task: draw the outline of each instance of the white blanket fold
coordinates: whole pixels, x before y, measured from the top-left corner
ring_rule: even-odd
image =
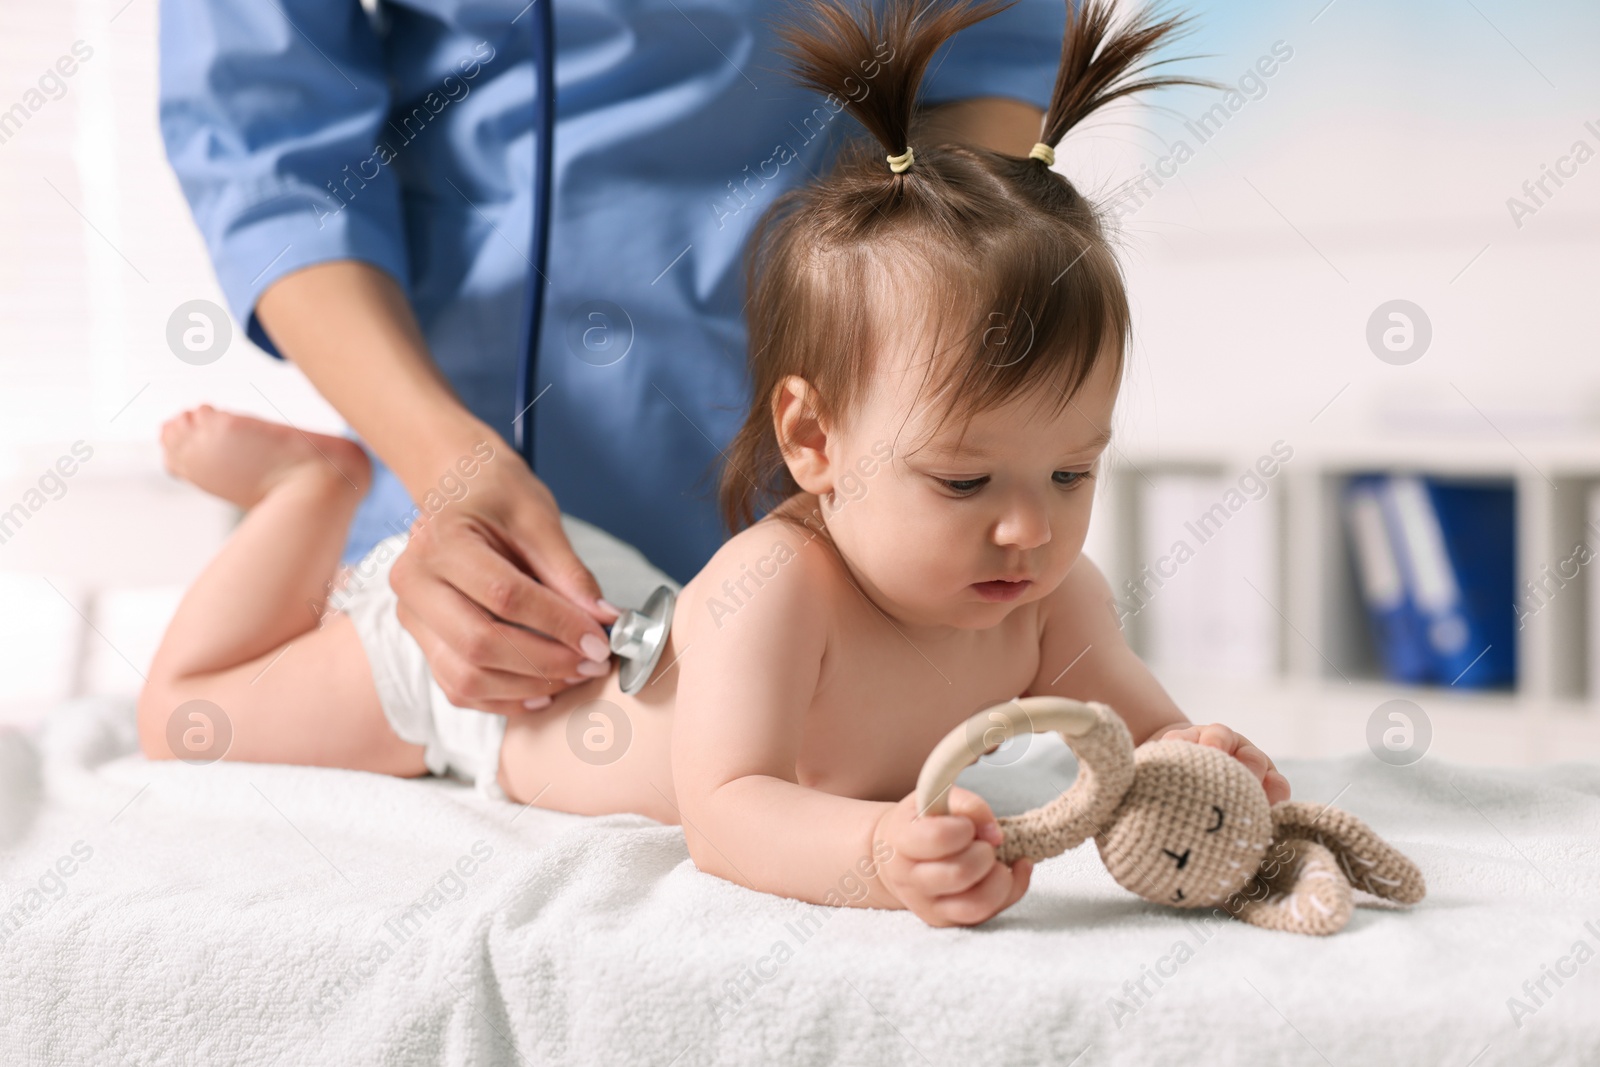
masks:
[[[1569,765],[1530,771],[1479,770],[1435,761],[1394,769],[1365,756],[1286,763],[1296,795],[1352,810],[1420,864],[1430,896],[1413,910],[1363,905],[1343,933],[1321,939],[1270,932],[1146,904],[1114,885],[1090,845],[1039,866],[1028,898],[982,928],[933,930],[905,912],[823,908],[749,891],[696,870],[679,831],[638,816],[583,818],[487,801],[457,783],[267,765],[150,763],[133,754],[130,704],[95,700],[60,708],[36,739],[0,733],[0,1064],[655,1064],[861,1064],[1440,1063],[1468,1065],[1595,1062],[1600,1026],[1600,768]],[[964,781],[1009,807],[999,793],[1071,778],[1070,760],[1042,746],[1004,772],[980,766]]]

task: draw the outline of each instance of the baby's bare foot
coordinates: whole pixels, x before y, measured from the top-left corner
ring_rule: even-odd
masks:
[[[358,443],[344,438],[304,433],[288,426],[218,410],[204,404],[170,419],[162,427],[160,438],[168,472],[246,510],[258,503],[273,486],[292,474],[303,471],[307,477],[323,477],[363,496],[371,481],[371,463]]]

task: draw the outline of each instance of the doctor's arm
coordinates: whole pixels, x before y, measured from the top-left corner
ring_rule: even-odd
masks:
[[[446,694],[458,704],[503,712],[523,710],[523,700],[551,694],[580,672],[583,643],[602,655],[609,612],[594,603],[600,590],[567,543],[552,496],[506,443],[464,409],[434,364],[416,323],[404,285],[410,271],[397,180],[387,166],[362,179],[359,197],[335,195],[346,170],[370,156],[391,101],[380,45],[359,3],[301,0],[261,4],[241,0],[163,0],[160,23],[160,126],[167,153],[205,240],[231,311],[256,340],[290,358],[398,476],[419,504],[465,461],[481,460],[486,444],[494,454],[473,476],[472,491],[421,525],[393,571],[402,621],[418,640]],[[500,620],[509,620],[554,636],[552,641]]]
[[[400,622],[416,637],[440,686],[453,703],[504,714],[526,712],[525,700],[542,698],[567,687],[566,678],[592,673],[610,654],[598,622],[616,618],[599,607],[584,612],[575,605],[595,602],[600,589],[567,542],[554,496],[508,443],[464,408],[433,362],[403,291],[392,276],[362,261],[340,260],[312,265],[279,279],[261,295],[256,314],[269,335],[397,475],[419,504],[463,463],[483,458],[486,443],[493,458],[476,466],[468,495],[425,510],[429,521],[418,524],[391,574]],[[510,620],[560,638],[555,642],[499,620]],[[587,659],[583,643],[589,642],[598,659]],[[513,560],[525,561],[537,583]]]

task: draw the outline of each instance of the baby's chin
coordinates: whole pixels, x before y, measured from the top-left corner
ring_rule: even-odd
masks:
[[[1037,581],[1020,590],[981,590],[969,585],[951,591],[935,602],[927,601],[927,590],[936,587],[932,581],[917,588],[920,594],[912,612],[922,624],[940,625],[974,631],[992,628],[1002,622],[1017,609],[1040,599],[1046,592]]]

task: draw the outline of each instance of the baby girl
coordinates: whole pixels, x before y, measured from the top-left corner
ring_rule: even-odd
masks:
[[[202,408],[167,423],[162,438],[171,471],[249,512],[179,606],[138,703],[142,747],[151,758],[179,757],[183,705],[206,700],[224,711],[232,734],[225,758],[342,767],[403,776],[453,772],[515,802],[581,814],[632,812],[681,826],[698,868],[762,891],[817,903],[908,909],[933,926],[979,924],[1017,901],[1029,886],[1030,862],[998,863],[999,826],[985,801],[963,788],[951,791],[949,815],[920,815],[912,794],[922,762],[943,735],[980,709],[1029,693],[1107,702],[1139,742],[1168,736],[1229,751],[1259,778],[1270,801],[1288,798],[1288,784],[1263,753],[1224,725],[1192,726],[1123,639],[1103,575],[1081,554],[1128,346],[1129,312],[1121,274],[1094,206],[1050,167],[1061,136],[1111,98],[1184,79],[1148,76],[1152,52],[1177,26],[1142,16],[1113,27],[1106,0],[1076,6],[1041,141],[1025,159],[958,145],[908,143],[918,86],[936,47],[1003,4],[920,6],[913,0],[856,8],[847,0],[819,0],[810,19],[784,31],[801,81],[842,101],[874,139],[845,149],[831,173],[775,202],[751,244],[748,277],[752,409],[726,454],[720,496],[733,535],[680,594],[667,643],[648,685],[627,695],[614,668],[562,691],[547,708],[503,716],[450,705],[397,617],[386,569],[398,545],[380,545],[327,612],[329,587],[349,520],[368,482],[368,459],[357,444]],[[517,462],[502,442],[488,443],[474,461]],[[846,900],[837,887],[855,873],[868,889]]]

